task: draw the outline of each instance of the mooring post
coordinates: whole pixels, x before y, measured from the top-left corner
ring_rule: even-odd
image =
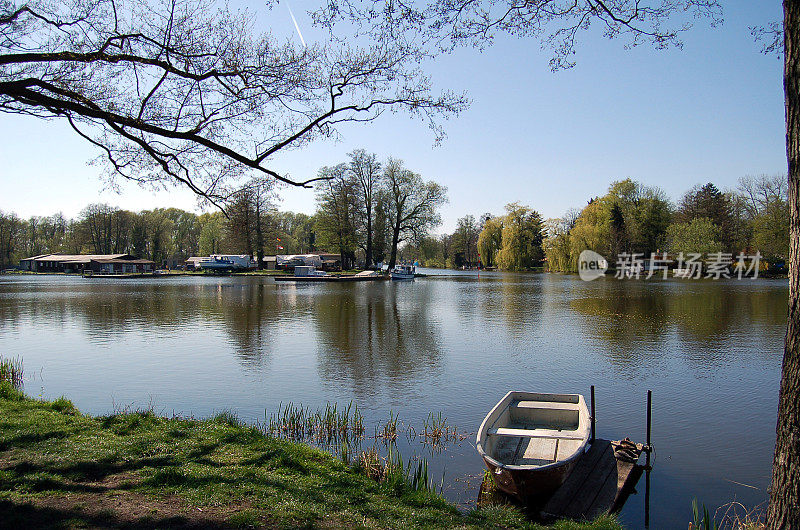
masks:
[[[648,389],[647,398],[647,414],[646,437],[647,450],[646,451],[646,465],[645,469],[646,477],[645,504],[645,515],[644,526],[649,529],[649,518],[650,490],[651,454],[652,450],[651,443],[651,428],[652,406],[652,391]]]
[[[591,397],[591,442],[594,443],[595,441],[595,386],[591,384],[591,389],[590,393]]]
[[[646,463],[649,468],[650,463],[651,443],[651,427],[652,405],[652,391],[648,389],[647,398],[647,415],[646,436],[647,452]]]

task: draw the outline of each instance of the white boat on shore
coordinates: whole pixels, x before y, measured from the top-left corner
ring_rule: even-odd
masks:
[[[523,499],[528,499],[554,491],[564,482],[587,447],[590,435],[590,416],[583,396],[575,394],[551,394],[511,391],[492,409],[483,421],[477,435],[477,449],[499,488],[510,495]]]
[[[415,267],[412,265],[405,265],[397,264],[391,271],[391,278],[394,280],[413,280],[415,276]]]

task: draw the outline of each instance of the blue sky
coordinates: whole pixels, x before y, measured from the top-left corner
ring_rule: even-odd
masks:
[[[272,167],[300,179],[315,175],[319,167],[345,161],[347,153],[356,148],[403,159],[408,167],[448,187],[450,201],[442,211],[444,221],[438,232],[452,232],[457,219],[465,214],[501,213],[505,204],[517,200],[538,210],[545,218],[559,216],[570,207],[582,207],[589,198],[604,193],[611,181],[630,177],[649,185],[659,186],[675,199],[694,184],[712,181],[721,189],[732,188],[742,175],[786,173],[781,61],[773,56],[763,56],[748,27],[781,19],[780,1],[725,1],[724,25],[712,29],[702,20],[683,37],[684,49],[659,51],[643,46],[625,51],[622,41],[609,41],[595,34],[584,35],[577,52],[577,67],[553,74],[548,67],[549,54],[534,41],[503,37],[487,50],[462,49],[425,67],[438,87],[468,92],[472,102],[470,109],[445,123],[448,138],[437,148],[426,125],[403,114],[388,113],[372,124],[347,126],[341,142],[321,142],[276,158]],[[135,210],[167,205],[198,211],[192,193],[179,188],[156,193],[121,182],[121,194],[105,189],[98,177],[99,168],[87,164],[97,153],[59,122],[4,115],[0,119],[0,210],[15,212],[24,217],[62,212],[70,218],[89,202],[103,202]],[[259,12],[255,30],[263,31],[270,27],[299,41],[285,3],[260,12],[258,2],[242,1],[250,10]],[[283,190],[280,208],[314,213],[313,190]],[[291,5],[306,39],[313,35],[304,3],[296,0]]]

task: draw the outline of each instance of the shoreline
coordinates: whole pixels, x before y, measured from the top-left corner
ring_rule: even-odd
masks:
[[[95,417],[80,413],[66,397],[51,401],[30,398],[7,382],[0,382],[0,412],[6,424],[0,434],[0,505],[10,526],[43,527],[62,525],[69,527],[95,526],[106,520],[111,527],[232,528],[338,527],[419,528],[553,528],[565,530],[615,530],[621,528],[613,517],[602,517],[591,523],[560,522],[551,527],[537,525],[527,521],[518,509],[511,507],[476,508],[464,514],[434,491],[413,489],[406,476],[380,482],[324,451],[302,443],[276,439],[224,412],[208,419],[157,416],[151,409]]]

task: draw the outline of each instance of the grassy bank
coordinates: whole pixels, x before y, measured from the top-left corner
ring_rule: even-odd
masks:
[[[326,453],[304,445],[266,436],[255,428],[242,425],[228,413],[206,420],[159,417],[148,410],[97,417],[80,414],[66,398],[48,402],[27,398],[7,382],[0,382],[0,510],[8,527],[124,527],[128,528],[259,527],[379,527],[383,528],[480,527],[536,528],[511,508],[493,508],[462,514],[439,496],[429,491],[412,491],[406,482],[378,483]],[[562,522],[555,529],[619,529],[614,519],[601,519],[590,525]]]

